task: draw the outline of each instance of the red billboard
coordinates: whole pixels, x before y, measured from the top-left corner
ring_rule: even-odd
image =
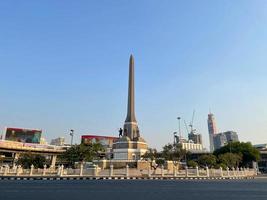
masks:
[[[17,128],[6,128],[5,136],[5,140],[12,141],[27,143],[35,143],[39,144],[40,142],[42,131],[42,130],[29,129]]]

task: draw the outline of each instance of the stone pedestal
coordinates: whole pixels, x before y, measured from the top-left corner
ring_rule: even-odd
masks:
[[[113,165],[110,165],[110,167],[109,176],[113,176]]]
[[[210,177],[209,169],[210,168],[206,167],[206,173],[207,177]]]
[[[126,165],[126,177],[129,177],[129,167],[130,166]]]
[[[80,168],[80,174],[78,175],[83,176],[83,163],[81,163]]]
[[[220,169],[220,176],[223,177],[223,170],[221,166]]]
[[[32,164],[30,168],[30,174],[28,175],[32,176],[33,175],[34,165]]]
[[[177,177],[177,167],[175,166],[173,166],[173,176],[176,177]]]
[[[196,166],[196,176],[199,177],[199,168],[200,167]]]
[[[63,176],[64,174],[64,167],[65,166],[61,165],[60,172],[60,176]]]
[[[44,165],[43,170],[43,176],[47,175],[46,174],[47,167],[48,166]]]
[[[189,177],[188,167],[186,165],[185,170],[185,177]]]
[[[147,151],[148,147],[146,142],[141,138],[140,137],[138,141],[133,141],[129,138],[125,136],[123,136],[123,137],[113,144],[113,159],[116,160],[140,160],[143,154],[144,155]]]
[[[164,166],[162,164],[161,169],[161,175],[163,178],[165,174],[164,173]]]
[[[98,165],[95,165],[93,169],[93,174],[94,176],[98,176]]]

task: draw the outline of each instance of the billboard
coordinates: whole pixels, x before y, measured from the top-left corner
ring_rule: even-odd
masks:
[[[104,136],[90,135],[83,135],[82,138],[82,142],[83,144],[98,143],[102,144],[105,148],[111,148],[114,141],[118,139],[117,137]]]
[[[5,140],[12,141],[27,143],[35,143],[39,144],[40,142],[42,131],[42,130],[27,129],[17,128],[6,128],[5,139]]]

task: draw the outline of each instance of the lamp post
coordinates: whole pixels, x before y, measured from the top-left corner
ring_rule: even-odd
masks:
[[[74,131],[73,129],[70,130],[71,142],[71,147],[73,145],[73,141]]]
[[[230,153],[232,153],[232,145],[231,147],[232,140],[229,140],[229,145]]]
[[[231,145],[232,141],[230,138],[230,140],[224,143],[224,145],[229,145],[229,150],[230,156],[229,154],[230,157],[231,162],[232,160],[232,146]],[[229,167],[229,166],[228,165],[228,167]]]
[[[179,137],[179,141],[181,141],[181,130],[180,123],[181,117],[177,117],[178,121],[178,125],[179,125],[178,129]]]
[[[176,137],[177,139],[177,132],[175,132],[173,133],[174,139],[174,143],[173,141],[174,147],[176,145],[177,141]]]

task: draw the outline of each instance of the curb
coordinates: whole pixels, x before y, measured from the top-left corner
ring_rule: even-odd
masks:
[[[49,181],[54,180],[243,180],[253,179],[256,177],[126,177],[122,176],[118,177],[113,176],[113,177],[104,176],[92,177],[93,176],[88,177],[82,176],[64,177],[52,176],[54,177],[48,176],[45,177],[41,176],[33,176],[29,177],[21,176],[0,176],[0,180],[32,180],[45,180]]]

